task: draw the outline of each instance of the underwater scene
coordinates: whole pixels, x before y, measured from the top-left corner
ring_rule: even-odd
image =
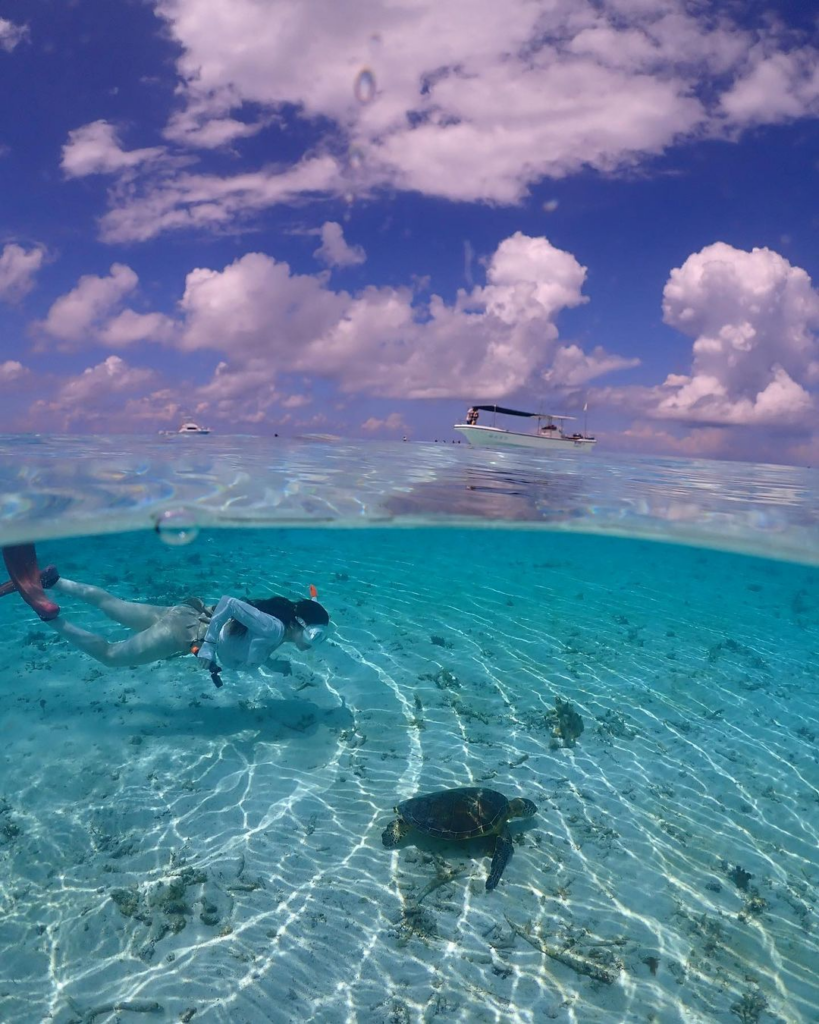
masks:
[[[222,598],[309,600],[311,585],[331,621],[323,644],[281,644],[260,666],[213,675],[195,651],[123,668],[101,663],[36,615],[13,591],[0,599],[0,1019],[4,1022],[427,1022],[809,1022],[819,1020],[817,897],[819,874],[819,570],[811,563],[762,556],[766,542],[748,533],[722,544],[727,513],[698,503],[682,460],[669,460],[668,506],[689,511],[687,522],[715,523],[709,544],[629,536],[631,489],[618,507],[600,480],[640,478],[640,464],[584,462],[533,470],[502,456],[429,447],[430,474],[412,473],[410,453],[371,522],[367,476],[302,475],[284,494],[281,463],[247,477],[266,484],[268,508],[300,506],[320,522],[216,524],[213,480],[185,510],[163,505],[179,482],[159,484],[150,458],[138,470],[155,482],[134,496],[137,460],[125,461],[119,500],[108,458],[78,466],[109,499],[107,519],[89,487],[68,483],[64,461],[47,459],[11,489],[6,465],[5,545],[34,541],[47,593],[71,627],[116,642],[135,635],[71,580],[138,606],[168,609],[194,597],[210,608]],[[810,508],[782,495],[793,521],[781,544],[810,529]],[[470,482],[432,472],[443,458],[471,471]],[[775,502],[755,519],[763,534],[782,519]],[[612,530],[593,532],[592,510],[603,509]],[[356,528],[340,491],[366,510]],[[316,458],[327,465],[345,454],[327,444]],[[447,505],[454,515],[437,522],[429,510]],[[337,525],[325,521],[329,505],[342,509]],[[224,520],[236,508],[220,494]]]

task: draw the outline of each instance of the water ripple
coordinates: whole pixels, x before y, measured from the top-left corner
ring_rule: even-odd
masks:
[[[585,457],[565,453],[493,452],[449,444],[351,443],[320,438],[294,441],[249,437],[143,438],[13,437],[0,438],[0,539],[3,543],[153,528],[159,515],[180,505],[195,512],[200,526],[323,525],[341,526],[443,524],[540,527],[670,540],[819,564],[819,477],[813,470],[780,466],[627,456],[598,452]]]

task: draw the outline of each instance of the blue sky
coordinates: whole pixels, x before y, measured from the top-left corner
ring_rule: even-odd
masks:
[[[0,85],[6,98],[0,120],[0,430],[153,433],[193,416],[220,432],[447,438],[468,404],[493,402],[563,412],[590,409],[590,424],[607,448],[813,464],[819,454],[819,123],[819,18],[810,4],[658,0],[454,0],[437,5],[408,0],[0,0]]]

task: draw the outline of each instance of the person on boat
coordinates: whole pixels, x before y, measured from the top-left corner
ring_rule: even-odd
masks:
[[[253,669],[265,663],[282,644],[288,641],[304,652],[324,641],[329,630],[329,614],[318,601],[316,589],[310,585],[311,597],[294,602],[282,596],[246,601],[225,594],[214,607],[206,605],[198,598],[190,596],[177,605],[167,606],[121,600],[104,589],[61,577],[53,564],[39,571],[33,544],[3,548],[3,554],[11,579],[0,586],[0,596],[17,591],[48,626],[80,650],[109,667],[132,667],[191,653],[209,668],[215,686],[221,686],[221,669]],[[109,618],[135,631],[135,635],[120,641],[111,641],[77,626],[62,617],[60,607],[45,595],[45,589],[77,598],[99,609]]]
[[[478,410],[473,407],[470,407],[467,413],[466,418],[466,425],[474,425],[478,423],[479,418],[479,414]]]

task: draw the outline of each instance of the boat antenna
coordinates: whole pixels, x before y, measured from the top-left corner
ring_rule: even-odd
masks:
[[[588,395],[586,398],[583,409],[584,413],[584,426],[583,433],[584,437],[588,436],[587,433],[587,422],[588,400]]]

